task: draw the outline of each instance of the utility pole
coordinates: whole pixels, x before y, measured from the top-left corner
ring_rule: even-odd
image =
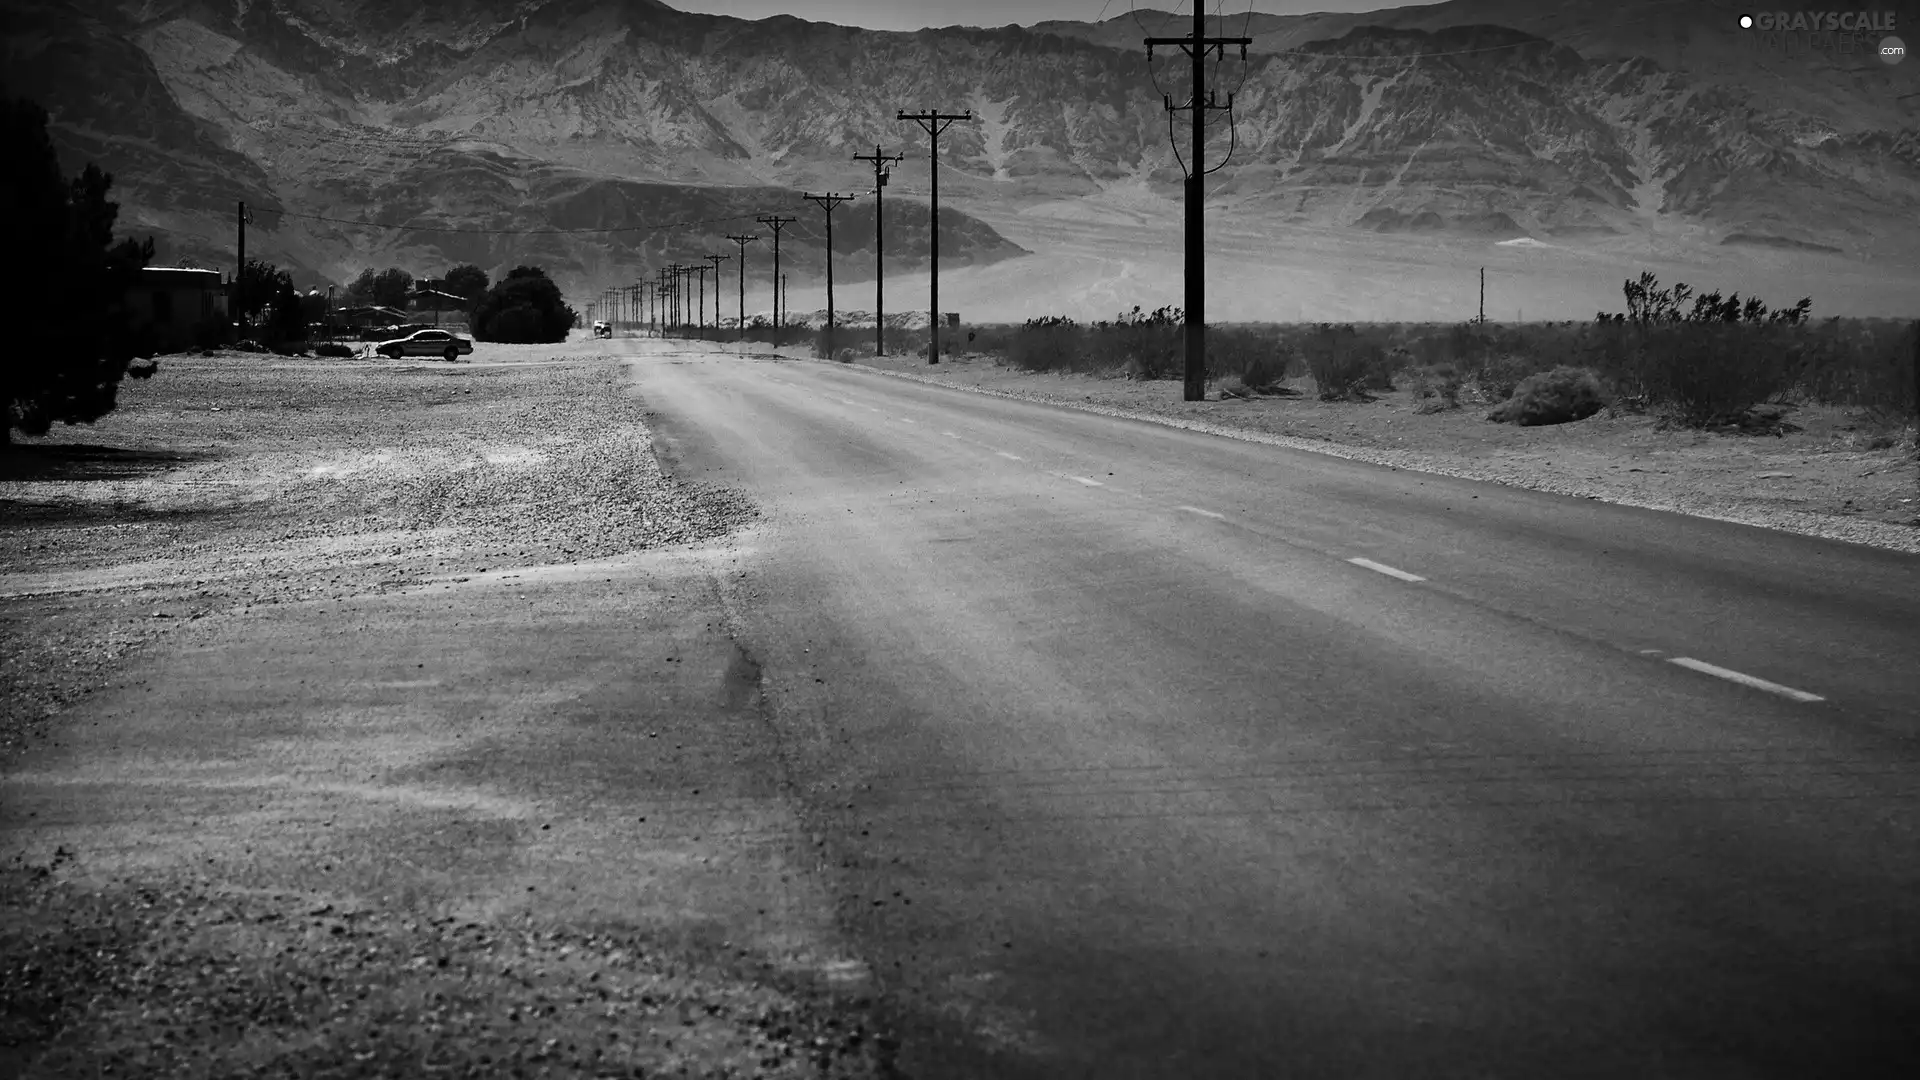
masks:
[[[785,280],[781,272],[780,245],[780,235],[784,226],[798,220],[793,217],[781,217],[777,215],[763,215],[756,218],[758,223],[769,226],[773,229],[774,243],[774,280],[775,286],[774,301],[775,347],[783,344],[784,330],[781,283]]]
[[[853,199],[854,195],[840,195],[829,192],[821,195],[804,193],[803,198],[820,206],[825,213],[826,225],[827,303],[827,352],[829,359],[833,356],[835,341],[835,324],[832,253],[832,211],[839,203]]]
[[[244,329],[244,317],[240,310],[240,301],[246,265],[246,225],[252,220],[244,201],[238,201],[237,206],[237,253],[238,267],[230,297],[230,314],[233,320],[240,329]]]
[[[1207,110],[1233,107],[1233,93],[1224,106],[1217,103],[1217,91],[1203,89],[1206,81],[1205,62],[1209,53],[1218,52],[1223,59],[1225,45],[1239,45],[1243,62],[1251,37],[1206,37],[1204,4],[1194,4],[1193,34],[1188,38],[1145,38],[1150,63],[1155,45],[1172,45],[1181,48],[1192,60],[1192,94],[1188,104],[1176,107],[1169,96],[1163,101],[1167,112],[1183,109],[1192,111],[1191,160],[1187,165],[1188,181],[1185,229],[1185,296],[1186,344],[1184,400],[1191,401],[1205,400],[1205,333],[1204,308],[1205,255],[1204,236],[1204,118]]]
[[[945,114],[934,111],[924,111],[917,113],[897,112],[897,119],[915,121],[930,134],[931,288],[932,321],[930,325],[929,364],[939,363],[939,324],[941,317],[938,298],[938,218],[937,185],[938,161],[937,151],[938,137],[952,123],[958,121],[972,122],[971,110],[961,114]]]
[[[759,240],[760,236],[745,236],[729,234],[726,238],[736,243],[738,249],[739,257],[737,265],[739,274],[739,324],[738,333],[740,341],[744,341],[745,320],[744,313],[744,273],[745,269],[744,250],[745,244]]]
[[[733,257],[725,254],[710,254],[703,257],[713,263],[712,269],[715,283],[715,317],[714,328],[716,339],[718,334],[720,314],[720,302],[719,298],[721,282],[720,263]]]
[[[1479,286],[1480,290],[1478,322],[1484,324],[1485,318],[1484,310],[1485,290],[1485,269],[1481,266],[1479,275],[1480,279]]]
[[[872,163],[875,173],[875,186],[876,292],[875,312],[876,326],[876,357],[884,356],[884,310],[883,287],[884,280],[883,241],[882,189],[888,184],[890,177],[890,164],[904,161],[904,155],[885,156],[880,146],[876,144],[873,155],[853,154],[853,159]]]
[[[666,270],[670,289],[669,298],[670,316],[668,325],[671,333],[678,333],[681,323],[681,312],[679,284],[684,268],[676,262],[669,265]]]
[[[706,333],[704,299],[704,284],[707,273],[717,268],[703,265],[691,267],[689,272],[698,276],[699,304],[696,324],[696,336],[705,339]]]

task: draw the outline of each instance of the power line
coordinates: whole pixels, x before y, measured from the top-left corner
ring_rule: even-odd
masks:
[[[588,235],[627,232],[654,232],[713,223],[753,219],[756,213],[748,213],[687,220],[648,226],[627,226],[585,229],[543,229],[519,230],[478,229],[371,222],[279,210],[281,211],[261,211],[286,217],[400,231],[414,231],[484,235]]]

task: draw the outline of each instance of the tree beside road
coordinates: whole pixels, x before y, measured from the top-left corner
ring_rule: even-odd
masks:
[[[108,198],[113,178],[90,162],[77,178],[66,179],[47,131],[47,113],[37,103],[0,92],[0,200],[4,200],[6,296],[24,316],[16,321],[15,342],[0,361],[0,446],[11,443],[13,430],[32,436],[44,435],[54,423],[90,423],[112,411],[123,375],[146,376],[153,367],[130,367],[131,360],[153,355],[131,328],[123,297],[153,255],[153,240],[113,239],[119,205]]]

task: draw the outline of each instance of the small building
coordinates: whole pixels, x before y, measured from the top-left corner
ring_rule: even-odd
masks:
[[[412,313],[433,312],[435,326],[441,324],[441,312],[457,313],[447,322],[465,322],[465,312],[468,302],[464,296],[424,287],[414,290],[409,297],[409,306]]]
[[[224,330],[228,315],[227,289],[218,270],[178,267],[149,267],[142,267],[135,282],[128,287],[125,299],[130,325],[135,332],[150,331],[152,344],[160,352],[173,352],[192,346],[198,334],[205,333],[218,338]]]

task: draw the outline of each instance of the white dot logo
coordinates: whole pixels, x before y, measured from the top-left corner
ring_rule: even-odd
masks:
[[[1898,64],[1905,58],[1906,49],[1902,40],[1895,36],[1889,36],[1881,40],[1879,47],[1879,56],[1883,63],[1890,66]]]
[[[1739,19],[1739,24],[1742,29],[1752,29],[1755,19],[1750,15],[1742,15]]]

